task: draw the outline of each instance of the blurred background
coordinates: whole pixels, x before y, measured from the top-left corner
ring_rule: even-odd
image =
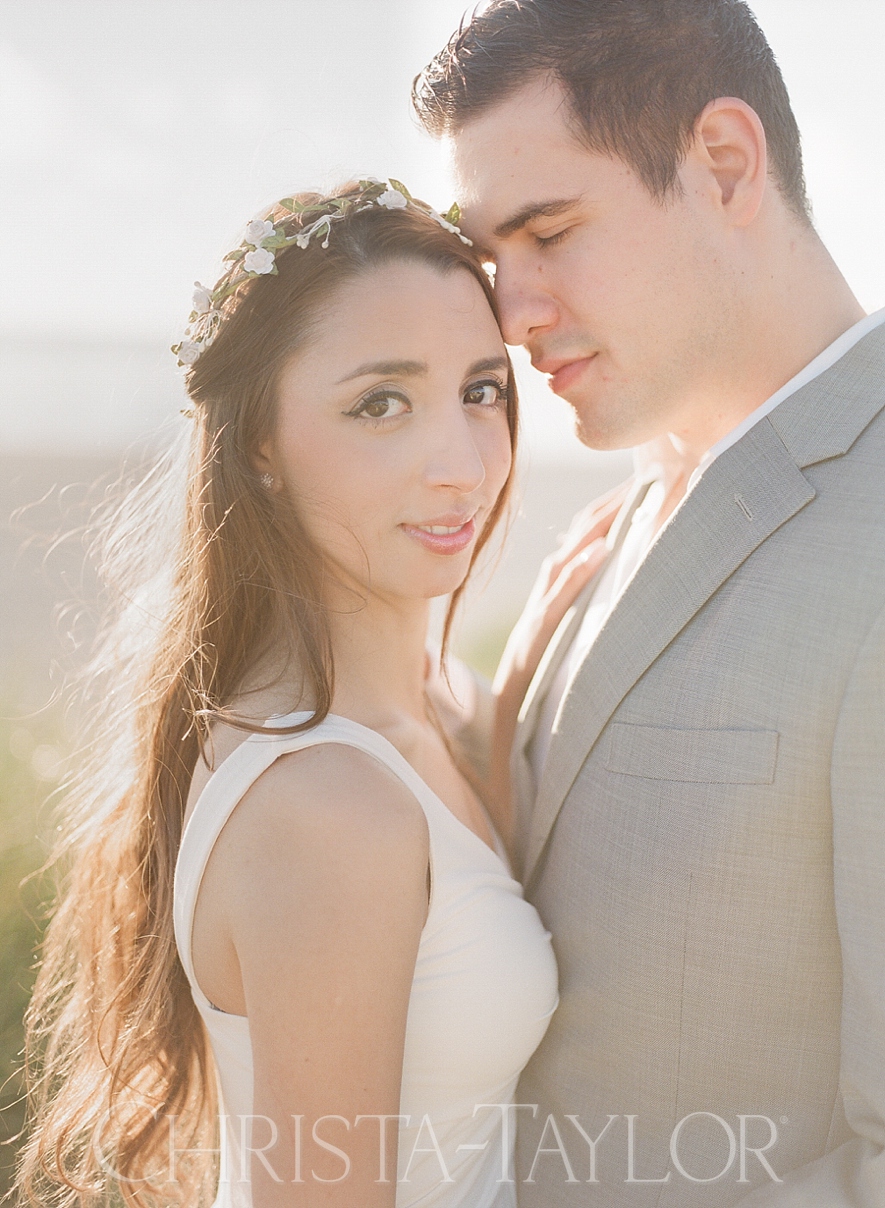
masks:
[[[0,1102],[7,1137],[20,1126],[15,1068],[38,921],[39,885],[21,879],[45,857],[51,795],[67,748],[62,686],[82,662],[95,619],[95,585],[83,552],[82,525],[107,484],[169,442],[182,425],[183,390],[169,345],[182,334],[194,281],[214,282],[222,254],[237,244],[242,224],[265,204],[298,188],[327,188],[355,175],[396,176],[441,209],[453,198],[443,150],[418,131],[409,110],[410,80],[460,23],[463,0],[0,0],[0,255],[5,286],[0,302]],[[885,192],[885,5],[875,0],[758,0],[752,5],[784,70],[804,138],[807,177],[818,229],[867,311],[885,306],[885,238],[882,233],[882,197]],[[524,421],[517,514],[503,555],[473,593],[457,643],[462,655],[489,672],[541,558],[578,508],[628,474],[629,454],[596,454],[576,442],[568,408],[517,353]],[[10,1162],[9,1146],[0,1150],[0,1167]]]

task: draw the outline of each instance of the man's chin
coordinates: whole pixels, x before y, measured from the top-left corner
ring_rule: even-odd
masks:
[[[575,420],[575,434],[580,443],[593,450],[603,452],[611,452],[631,449],[642,440],[635,439],[632,431],[618,425],[601,423],[597,417],[589,418],[576,409]]]
[[[621,413],[611,401],[605,402],[600,396],[599,383],[589,383],[582,372],[564,389],[554,389],[554,381],[549,382],[551,390],[572,408],[575,416],[575,435],[582,444],[596,451],[613,451],[629,449],[640,443],[642,438],[636,438],[637,424],[628,416]],[[590,366],[594,358],[590,358],[582,365]],[[563,372],[570,370],[570,365]]]

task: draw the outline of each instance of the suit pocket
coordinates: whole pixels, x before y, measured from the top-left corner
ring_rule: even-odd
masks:
[[[648,779],[692,783],[773,784],[778,750],[778,733],[774,731],[727,729],[682,729],[619,723],[610,726],[610,744],[605,766],[611,772]]]

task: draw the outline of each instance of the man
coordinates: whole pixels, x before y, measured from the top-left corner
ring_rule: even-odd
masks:
[[[506,340],[523,345],[575,410],[579,437],[594,448],[642,447],[645,463],[609,537],[607,563],[562,619],[523,700],[513,753],[525,887],[555,937],[562,1003],[520,1086],[518,1186],[524,1208],[573,1205],[776,1208],[869,1208],[885,1204],[885,329],[885,312],[867,318],[810,224],[796,123],[773,55],[743,0],[493,0],[417,78],[414,101],[426,127],[451,139],[465,231],[493,260]]]

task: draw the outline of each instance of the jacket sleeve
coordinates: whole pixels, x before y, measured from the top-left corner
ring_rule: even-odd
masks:
[[[881,1208],[885,1203],[885,612],[881,613],[859,654],[842,703],[835,739],[832,766],[832,798],[835,902],[843,965],[840,1085],[846,1121],[853,1135],[819,1160],[790,1172],[780,1184],[770,1183],[740,1200],[736,1208]]]

